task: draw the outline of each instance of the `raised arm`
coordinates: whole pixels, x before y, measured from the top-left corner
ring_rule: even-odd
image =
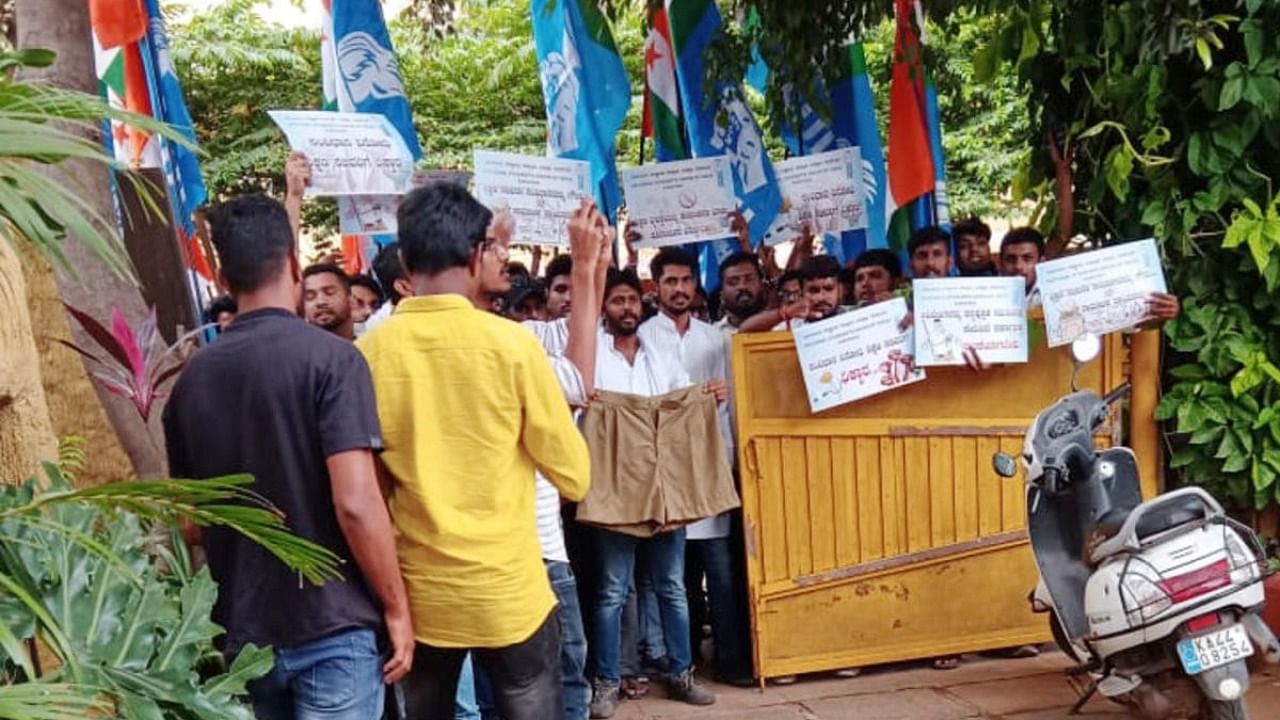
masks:
[[[596,351],[596,327],[599,323],[600,303],[595,302],[601,226],[605,221],[592,201],[584,200],[579,210],[574,213],[568,225],[569,241],[572,264],[571,277],[573,297],[580,299],[573,306],[567,321],[568,336],[564,354],[577,367],[584,386],[589,389],[594,387],[594,375]]]
[[[300,237],[301,215],[301,208],[306,187],[310,184],[311,172],[309,161],[305,153],[298,151],[292,151],[287,159],[285,168],[286,192],[284,203],[295,241]]]

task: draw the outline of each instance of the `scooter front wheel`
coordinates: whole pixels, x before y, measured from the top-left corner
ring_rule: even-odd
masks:
[[[1206,699],[1202,715],[1202,720],[1248,720],[1248,713],[1242,698],[1232,701],[1221,701]]]

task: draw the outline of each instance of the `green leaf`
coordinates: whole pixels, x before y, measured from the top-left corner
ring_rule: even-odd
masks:
[[[1193,433],[1204,425],[1206,418],[1205,412],[1201,403],[1194,401],[1189,401],[1178,406],[1177,412],[1178,424],[1177,422],[1178,431],[1184,433]]]
[[[1273,76],[1263,75],[1250,76],[1249,81],[1244,84],[1243,99],[1270,117],[1274,114],[1277,103],[1280,102],[1280,80]]]
[[[1113,147],[1109,152],[1105,161],[1106,169],[1106,180],[1109,187],[1117,199],[1124,200],[1128,195],[1131,175],[1133,171],[1134,161],[1133,155],[1126,145],[1120,144]]]
[[[204,686],[205,692],[212,696],[221,695],[239,696],[247,693],[247,683],[268,674],[274,665],[274,653],[270,647],[260,648],[252,644],[244,646],[237,655],[226,673],[212,678]]]
[[[1256,458],[1251,461],[1251,477],[1255,490],[1261,492],[1265,492],[1276,482],[1277,474],[1270,466]]]
[[[1190,465],[1200,457],[1200,453],[1196,448],[1190,447],[1184,447],[1174,452],[1170,459],[1169,468],[1176,469],[1186,467]]]
[[[1239,29],[1244,41],[1248,63],[1250,67],[1256,67],[1262,58],[1263,47],[1265,39],[1263,27],[1260,20],[1252,18],[1241,23]]]
[[[1218,441],[1226,429],[1225,426],[1218,425],[1216,426],[1206,426],[1201,428],[1191,435],[1189,439],[1189,444],[1200,446],[1213,444]]]
[[[1170,370],[1170,374],[1174,377],[1183,380],[1202,380],[1208,378],[1209,376],[1205,368],[1200,365],[1191,363],[1180,365]]]
[[[206,566],[183,589],[181,595],[181,622],[167,632],[164,642],[156,651],[155,669],[163,671],[173,667],[190,667],[200,655],[200,647],[224,631],[209,619],[217,596],[217,588]]]
[[[1204,38],[1197,38],[1195,42],[1196,51],[1205,69],[1208,70],[1212,68],[1213,61],[1209,45]]]
[[[992,40],[981,47],[974,55],[973,59],[974,79],[980,82],[990,82],[995,76],[999,61],[999,46],[997,40]]]
[[[1245,84],[1244,77],[1229,77],[1223,84],[1219,99],[1218,111],[1223,112],[1229,110],[1237,105],[1244,97]]]
[[[1249,466],[1250,458],[1245,455],[1234,455],[1225,461],[1222,467],[1223,473],[1233,473],[1243,471]]]

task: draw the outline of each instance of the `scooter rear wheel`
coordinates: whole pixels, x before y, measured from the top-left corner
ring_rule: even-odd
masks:
[[[1060,619],[1055,611],[1051,611],[1048,616],[1052,635],[1055,643],[1062,652],[1077,662],[1082,662],[1062,627]]]
[[[1239,699],[1232,701],[1219,701],[1206,699],[1202,715],[1203,720],[1248,720],[1248,714],[1243,700]]]

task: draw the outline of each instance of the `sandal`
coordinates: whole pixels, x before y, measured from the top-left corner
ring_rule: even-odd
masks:
[[[958,655],[947,656],[934,658],[932,662],[932,667],[937,670],[950,670],[958,668],[961,663],[961,657]]]
[[[649,683],[643,682],[636,678],[623,678],[621,684],[621,693],[626,699],[633,700],[637,700],[647,696],[649,691]]]

